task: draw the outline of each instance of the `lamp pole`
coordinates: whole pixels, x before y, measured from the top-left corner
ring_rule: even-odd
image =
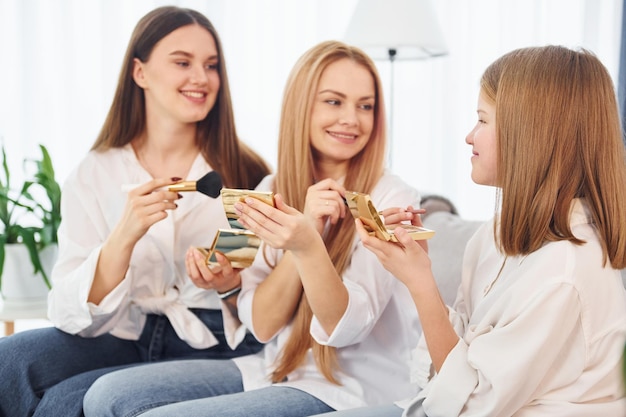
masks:
[[[388,48],[388,54],[390,65],[390,75],[389,106],[389,114],[388,118],[389,122],[388,130],[389,134],[388,143],[388,161],[389,169],[392,169],[393,153],[393,120],[394,98],[394,62],[396,57],[397,51],[395,48]]]

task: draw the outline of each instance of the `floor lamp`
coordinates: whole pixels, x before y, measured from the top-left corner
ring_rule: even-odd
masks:
[[[436,16],[429,0],[359,0],[356,6],[345,36],[345,42],[360,47],[364,50],[375,60],[388,60],[390,65],[389,105],[388,128],[389,139],[388,144],[388,162],[390,169],[392,164],[394,87],[394,61],[399,60],[414,60],[440,56],[447,54],[447,48]]]

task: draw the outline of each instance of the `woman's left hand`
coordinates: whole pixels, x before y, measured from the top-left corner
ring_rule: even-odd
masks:
[[[287,205],[280,194],[275,194],[275,208],[254,198],[246,198],[244,203],[236,203],[235,208],[239,216],[239,222],[247,229],[253,232],[266,243],[273,248],[287,250],[294,252],[305,250],[309,248],[312,240],[320,236],[312,219],[294,208]]]
[[[215,289],[219,294],[234,288],[241,286],[241,278],[239,273],[239,269],[232,268],[229,260],[223,255],[219,253],[215,254],[218,264],[210,267],[206,264],[205,256],[197,249],[192,247],[188,249],[185,259],[185,262],[188,276],[197,287],[205,289]]]
[[[405,229],[398,227],[393,231],[399,243],[389,242],[377,238],[366,231],[361,221],[357,218],[355,221],[357,231],[365,247],[376,255],[383,266],[410,289],[414,288],[420,277],[424,275],[421,271],[425,272],[431,270],[431,262],[427,252],[427,243],[424,241],[416,241],[411,238]]]

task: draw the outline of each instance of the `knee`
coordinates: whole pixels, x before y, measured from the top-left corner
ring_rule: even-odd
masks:
[[[3,381],[14,385],[16,377],[27,377],[32,370],[39,370],[45,367],[45,363],[46,351],[41,349],[42,345],[46,345],[46,343],[42,343],[38,331],[27,331],[14,334],[9,337],[0,338],[0,358],[3,358],[0,362],[0,373],[3,377]]]
[[[36,358],[38,353],[36,348],[39,344],[38,338],[35,334],[28,332],[20,332],[8,337],[4,337],[0,339],[0,355],[3,359],[3,363],[9,363],[15,366],[21,366],[26,359],[31,358]]]
[[[111,373],[100,377],[89,387],[83,399],[83,408],[85,417],[96,416],[101,417],[112,416],[116,416],[116,415],[112,405],[117,403],[116,398],[118,391],[116,388],[114,380],[111,376]]]
[[[92,383],[83,398],[83,408],[85,417],[125,417],[136,416],[146,409],[146,402],[150,403],[153,399],[146,395],[145,388],[144,389],[145,382],[134,378],[133,371],[128,369],[122,369],[105,374],[101,376]]]

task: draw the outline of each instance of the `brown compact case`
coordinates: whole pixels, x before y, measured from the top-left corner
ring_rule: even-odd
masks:
[[[388,229],[385,225],[377,210],[374,206],[369,195],[364,193],[350,191],[346,191],[346,202],[352,214],[355,219],[360,219],[367,231],[371,234],[382,240],[396,242],[398,241],[394,234],[393,229]],[[395,227],[401,227],[406,230],[414,240],[419,240],[430,239],[436,233],[432,230],[408,224],[401,224]]]
[[[224,209],[230,225],[232,229],[218,229],[217,233],[210,248],[198,248],[205,256],[206,262],[209,266],[218,264],[215,256],[215,252],[219,252],[228,258],[233,268],[245,268],[251,265],[261,244],[261,240],[252,232],[244,228],[238,221],[238,216],[234,207],[237,202],[243,201],[248,197],[255,198],[274,207],[274,196],[272,192],[264,192],[252,190],[222,188],[220,192]]]

